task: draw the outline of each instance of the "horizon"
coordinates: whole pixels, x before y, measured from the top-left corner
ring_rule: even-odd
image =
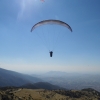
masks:
[[[12,70],[1,68],[0,69],[1,69],[9,71],[11,71],[23,74],[32,75],[36,75],[49,74],[55,73],[56,74],[60,73],[65,74],[65,73],[68,74],[77,74],[75,75],[79,74],[86,75],[86,74],[91,75],[100,75],[99,71],[98,73],[96,72],[74,72],[60,71],[54,71],[56,70],[52,71],[54,70],[48,71],[29,71],[31,72],[25,71],[20,71]]]

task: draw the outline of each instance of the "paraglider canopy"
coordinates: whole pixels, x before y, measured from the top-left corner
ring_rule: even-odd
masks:
[[[43,20],[37,23],[31,28],[31,32],[36,28],[43,25],[48,24],[55,24],[63,26],[70,30],[72,33],[72,28],[66,23],[60,20],[48,19],[50,20]],[[50,53],[50,57],[54,56],[53,55],[53,50],[51,51],[51,49],[49,53]],[[45,44],[47,42],[46,40]]]
[[[37,27],[45,24],[56,24],[64,26],[70,30],[72,33],[72,29],[67,23],[63,22],[64,21],[49,19],[51,20],[44,20],[37,23],[32,27],[31,32]]]

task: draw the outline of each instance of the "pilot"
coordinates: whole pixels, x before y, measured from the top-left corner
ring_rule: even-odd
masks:
[[[52,51],[48,52],[50,53],[50,57],[54,56],[53,55],[53,52]]]

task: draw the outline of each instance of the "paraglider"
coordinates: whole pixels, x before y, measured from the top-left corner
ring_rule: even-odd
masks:
[[[48,52],[50,53],[50,57],[54,56],[53,55],[53,52],[52,51]]]
[[[62,21],[58,20],[51,19],[47,20],[44,20],[37,23],[31,28],[31,32],[36,28],[43,25],[48,24],[55,24],[63,26],[67,28],[72,32],[72,28],[66,23]],[[53,55],[53,51],[48,52],[50,53],[50,57],[54,56]]]

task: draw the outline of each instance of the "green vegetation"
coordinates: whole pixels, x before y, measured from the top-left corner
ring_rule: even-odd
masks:
[[[14,88],[13,89],[1,90],[0,93],[0,100],[100,100],[100,94],[99,92],[89,88],[90,89],[76,90],[53,90],[37,89],[30,89],[16,88],[18,89]]]

